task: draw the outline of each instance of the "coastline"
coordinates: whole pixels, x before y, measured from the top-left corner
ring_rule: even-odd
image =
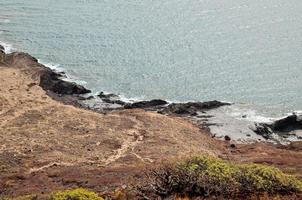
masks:
[[[165,115],[176,116],[187,120],[198,125],[202,129],[204,129],[212,133],[213,137],[220,139],[230,138],[236,143],[245,143],[266,142],[280,144],[288,144],[295,141],[302,141],[302,129],[302,125],[293,125],[297,122],[289,121],[281,131],[272,129],[272,125],[279,120],[289,118],[296,115],[293,113],[281,118],[270,119],[261,117],[260,121],[252,120],[248,119],[248,115],[243,113],[240,117],[231,117],[224,114],[226,109],[223,107],[233,107],[234,103],[216,101],[200,102],[188,102],[176,103],[160,99],[146,100],[140,100],[126,99],[117,94],[100,92],[97,94],[91,94],[91,90],[87,89],[80,84],[68,78],[63,69],[58,70],[57,67],[53,67],[40,63],[39,60],[27,54],[28,57],[38,64],[39,71],[42,71],[40,86],[55,100],[81,108],[101,113],[106,113],[117,110],[129,109],[133,109],[137,108],[155,112]],[[3,46],[4,51],[7,55],[12,49],[7,49]],[[239,133],[233,133],[235,129]],[[301,114],[297,115],[299,120]],[[226,121],[222,119],[227,118],[229,119]],[[301,121],[296,123],[302,124]],[[297,132],[295,130],[301,130]],[[290,127],[295,126],[295,128]]]
[[[99,192],[111,191],[122,187],[134,176],[140,176],[142,166],[153,165],[166,159],[171,159],[191,155],[207,154],[240,163],[268,163],[285,171],[302,177],[301,143],[292,143],[288,145],[278,145],[265,142],[260,142],[252,144],[238,144],[231,138],[226,137],[219,140],[209,132],[208,126],[202,126],[192,119],[199,119],[206,124],[211,117],[208,112],[230,106],[219,101],[175,104],[160,100],[126,103],[120,108],[99,111],[85,106],[84,102],[88,97],[80,96],[89,90],[77,84],[60,80],[64,75],[53,71],[38,63],[36,58],[24,53],[5,54],[5,59],[0,61],[0,92],[0,131],[5,136],[1,137],[0,161],[2,173],[0,177],[0,197],[13,196],[35,193],[58,190],[73,187],[87,187]],[[101,94],[99,98],[104,100],[111,105],[117,104],[117,95]],[[206,117],[199,117],[199,112]]]

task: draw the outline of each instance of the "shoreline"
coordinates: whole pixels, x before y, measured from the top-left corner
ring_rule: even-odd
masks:
[[[126,101],[120,96],[113,93],[108,93],[100,92],[96,95],[92,95],[90,90],[79,84],[67,78],[67,76],[63,70],[59,70],[53,69],[39,62],[39,60],[27,54],[21,53],[28,57],[34,62],[38,64],[38,68],[41,78],[40,86],[45,90],[50,97],[65,104],[70,105],[100,113],[105,113],[127,109],[142,109],[148,111],[156,112],[164,115],[175,116],[188,120],[197,125],[202,129],[208,130],[215,137],[222,139],[230,138],[234,143],[245,143],[266,142],[284,144],[288,144],[292,141],[302,141],[302,132],[295,135],[294,130],[302,130],[302,122],[296,122],[300,125],[295,125],[297,123],[290,120],[280,130],[274,130],[273,125],[280,120],[290,118],[298,115],[297,119],[300,119],[300,114],[296,114],[294,113],[283,118],[276,119],[269,122],[261,122],[251,121],[246,124],[246,133],[241,135],[236,133],[235,135],[228,133],[223,135],[220,133],[225,131],[219,128],[227,125],[227,123],[211,119],[216,116],[215,110],[222,107],[235,105],[232,103],[218,101],[177,103],[159,99],[138,101],[132,100]],[[232,122],[232,126],[236,126],[236,123],[241,123],[240,120],[234,118]],[[2,48],[7,57],[17,53],[6,54],[5,46]],[[242,121],[248,116],[242,115]]]
[[[103,112],[99,112],[73,104],[88,100],[79,94],[89,91],[87,89],[74,83],[57,80],[65,74],[58,74],[38,63],[36,58],[24,53],[12,53],[5,56],[4,62],[0,63],[1,94],[0,99],[0,130],[5,137],[1,137],[0,165],[3,172],[0,176],[0,197],[11,197],[27,194],[38,194],[76,187],[88,188],[98,192],[106,192],[121,188],[134,176],[140,176],[142,167],[154,165],[163,161],[193,155],[207,154],[237,163],[268,163],[290,173],[302,177],[301,143],[293,143],[289,145],[284,145],[261,142],[250,144],[238,144],[231,138],[224,137],[219,140],[207,130],[192,119],[198,119],[205,123],[210,123],[212,117],[208,113],[229,107],[218,101],[208,102],[194,102],[182,104],[170,104],[166,105],[166,101],[160,100],[137,102],[130,104],[125,104],[126,108]],[[101,94],[98,98],[113,101],[116,95]]]

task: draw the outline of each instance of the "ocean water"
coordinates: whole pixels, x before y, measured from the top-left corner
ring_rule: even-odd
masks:
[[[154,0],[32,0],[0,0],[0,41],[4,42],[9,49],[28,52],[38,58],[44,63],[61,68],[74,80],[79,81],[95,93],[101,91],[118,93],[127,98],[136,98],[143,99],[160,98],[172,101],[203,101],[216,99],[250,105],[258,111],[271,116],[280,116],[293,111],[302,109],[302,1],[296,0]]]

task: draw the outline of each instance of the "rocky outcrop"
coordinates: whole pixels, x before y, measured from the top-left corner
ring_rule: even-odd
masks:
[[[120,100],[120,98],[118,95],[114,94],[106,94],[103,92],[101,92],[97,95],[103,102],[111,104],[116,104],[124,106],[126,104],[124,101]]]
[[[296,130],[302,130],[302,115],[293,114],[285,118],[278,120],[273,123],[271,127],[273,131],[278,132],[290,132]]]
[[[140,108],[144,109],[142,108],[147,108],[154,107],[163,106],[169,103],[165,101],[160,99],[152,99],[154,100],[146,101],[141,101],[130,104],[127,104],[123,107],[126,109],[131,109]]]
[[[263,123],[255,123],[255,127],[250,128],[257,134],[262,136],[263,138],[268,139],[272,139],[272,136],[274,132],[272,131],[271,126],[271,125]]]
[[[252,128],[253,131],[259,135],[263,136],[266,139],[272,139],[273,134],[276,133],[281,133],[281,135],[286,136],[284,133],[289,133],[296,130],[302,130],[302,115],[298,115],[294,113],[295,114],[293,114],[289,116],[275,121],[271,123],[256,123],[254,128]]]
[[[59,73],[39,63],[37,59],[28,54],[20,52],[16,52],[9,54],[7,54],[5,58],[5,62],[7,65],[11,65],[17,68],[19,68],[27,74],[31,74],[34,79],[39,81],[39,86],[41,86],[44,90],[52,92],[56,94],[63,95],[74,95],[90,93],[91,91],[80,85],[76,83],[63,80],[63,73]]]
[[[198,111],[204,111],[217,108],[223,106],[231,105],[232,104],[218,101],[209,101],[207,102],[197,102],[179,103],[173,103],[171,104],[161,111],[161,113],[166,114],[189,115],[196,115]]]
[[[57,94],[71,95],[76,94],[83,94],[90,93],[91,91],[80,85],[73,82],[70,82],[62,80],[62,75],[53,71],[49,69],[45,68],[45,70],[41,73],[40,80],[40,85],[44,90],[48,90],[53,92]]]

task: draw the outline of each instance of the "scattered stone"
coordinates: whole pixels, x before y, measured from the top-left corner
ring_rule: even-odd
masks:
[[[230,147],[232,148],[236,148],[236,145],[235,144],[231,144]]]
[[[251,134],[246,134],[247,137],[251,137]]]
[[[242,115],[242,118],[247,118],[247,115]]]

